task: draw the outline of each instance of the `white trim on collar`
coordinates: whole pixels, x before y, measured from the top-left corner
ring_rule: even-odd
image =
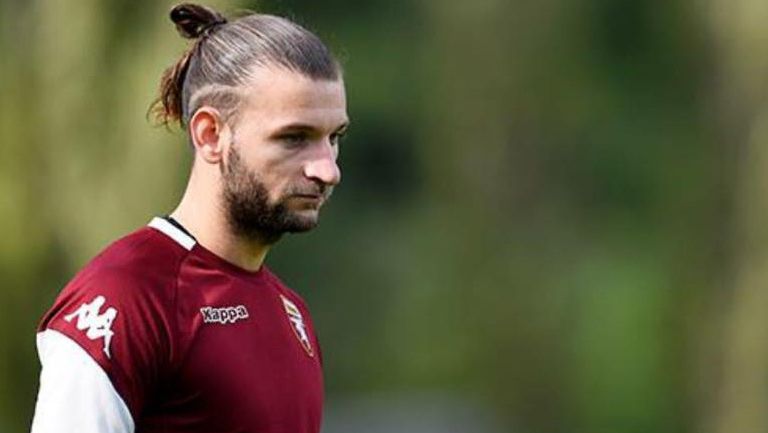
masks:
[[[159,217],[155,217],[147,224],[151,227],[163,233],[181,245],[187,250],[191,250],[196,243],[195,239],[188,235],[165,219]]]

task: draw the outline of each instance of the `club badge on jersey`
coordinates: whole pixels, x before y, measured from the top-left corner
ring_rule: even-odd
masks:
[[[303,319],[303,317],[300,311],[295,304],[284,296],[280,295],[284,307],[290,323],[291,324],[295,334],[302,346],[311,358],[314,354]]]

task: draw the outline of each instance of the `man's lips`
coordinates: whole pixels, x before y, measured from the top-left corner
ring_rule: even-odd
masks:
[[[292,197],[299,200],[306,201],[314,203],[318,205],[324,202],[325,196],[321,194],[295,194],[290,197]]]
[[[292,191],[287,197],[302,201],[315,202],[321,204],[327,201],[332,192],[332,188],[309,188],[301,190],[301,189]]]

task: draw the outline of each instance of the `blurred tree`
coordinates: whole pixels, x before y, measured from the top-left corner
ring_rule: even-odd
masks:
[[[724,324],[722,332],[716,334],[722,347],[722,370],[716,370],[718,379],[709,403],[715,408],[711,416],[702,417],[703,431],[739,433],[768,431],[768,313],[768,230],[765,223],[768,217],[768,52],[766,45],[768,30],[764,24],[768,17],[768,3],[752,0],[729,2],[715,0],[708,3],[708,18],[716,38],[718,82],[715,93],[723,140],[734,148],[736,155],[736,182],[732,274],[723,305],[727,307],[717,316]]]

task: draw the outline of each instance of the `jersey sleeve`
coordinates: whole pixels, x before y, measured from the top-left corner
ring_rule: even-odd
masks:
[[[123,399],[117,392],[104,371],[85,350],[71,339],[57,331],[49,329],[38,333],[37,340],[38,353],[43,366],[40,376],[40,388],[31,431],[37,433],[73,432],[94,433],[134,433],[134,421]]]
[[[38,331],[38,352],[42,366],[39,392],[31,433],[131,433],[145,403],[157,385],[158,378],[168,366],[172,350],[170,300],[164,287],[159,287],[149,278],[138,275],[135,270],[107,269],[79,276],[66,287],[43,320]]]

